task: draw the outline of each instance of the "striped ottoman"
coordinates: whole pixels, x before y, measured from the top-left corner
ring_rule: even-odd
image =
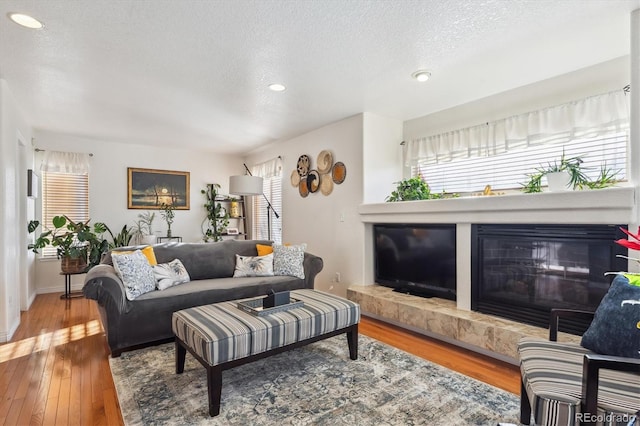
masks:
[[[239,309],[236,301],[224,302],[186,309],[174,313],[172,319],[173,331],[176,337],[176,373],[180,375],[184,370],[186,351],[190,352],[207,370],[209,413],[213,417],[219,414],[222,382],[222,371],[278,353],[340,334],[346,333],[351,360],[357,359],[358,339],[358,325],[360,317],[360,305],[343,298],[310,289],[290,291],[291,297],[303,301],[305,306],[263,316],[255,316]]]

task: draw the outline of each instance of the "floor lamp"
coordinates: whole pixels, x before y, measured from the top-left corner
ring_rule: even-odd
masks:
[[[253,176],[247,166],[243,164],[247,173],[247,175],[230,176],[229,183],[229,193],[233,195],[248,196],[253,196],[262,194],[267,204],[267,215],[268,235],[268,239],[271,240],[271,210],[277,219],[279,215],[275,210],[266,196],[263,191],[263,177]]]

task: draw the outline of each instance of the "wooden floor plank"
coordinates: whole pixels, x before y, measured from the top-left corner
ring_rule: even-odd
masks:
[[[99,315],[95,302],[80,298],[66,301],[59,298],[59,294],[45,294],[37,296],[30,310],[21,314],[21,323],[11,342],[0,345],[0,425],[30,424],[35,425],[69,424],[118,426],[123,424],[119,405],[108,362],[109,354],[104,334],[99,324]],[[361,333],[396,347],[516,394],[519,392],[519,372],[517,367],[372,319],[363,317],[360,327]]]

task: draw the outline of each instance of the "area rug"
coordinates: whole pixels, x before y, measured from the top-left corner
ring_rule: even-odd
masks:
[[[123,353],[120,357],[109,359],[124,421],[128,425],[410,425],[495,425],[499,422],[517,423],[520,402],[517,396],[447,369],[362,335],[359,339],[359,357],[357,361],[350,360],[345,336],[341,335],[232,369],[224,372],[220,415],[212,418],[208,414],[206,370],[188,354],[184,374],[175,374],[174,345],[169,344]]]

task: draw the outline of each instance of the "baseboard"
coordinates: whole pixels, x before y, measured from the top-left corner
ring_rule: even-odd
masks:
[[[12,327],[10,328],[8,332],[0,332],[0,343],[5,343],[10,341],[17,330],[20,324],[20,319],[18,318],[14,323]]]
[[[37,294],[59,293],[64,293],[65,291],[64,285],[60,286],[54,286],[46,287],[42,288],[42,287],[37,289]],[[71,287],[71,291],[81,291],[83,287],[83,284],[79,284],[73,285],[72,283]]]

